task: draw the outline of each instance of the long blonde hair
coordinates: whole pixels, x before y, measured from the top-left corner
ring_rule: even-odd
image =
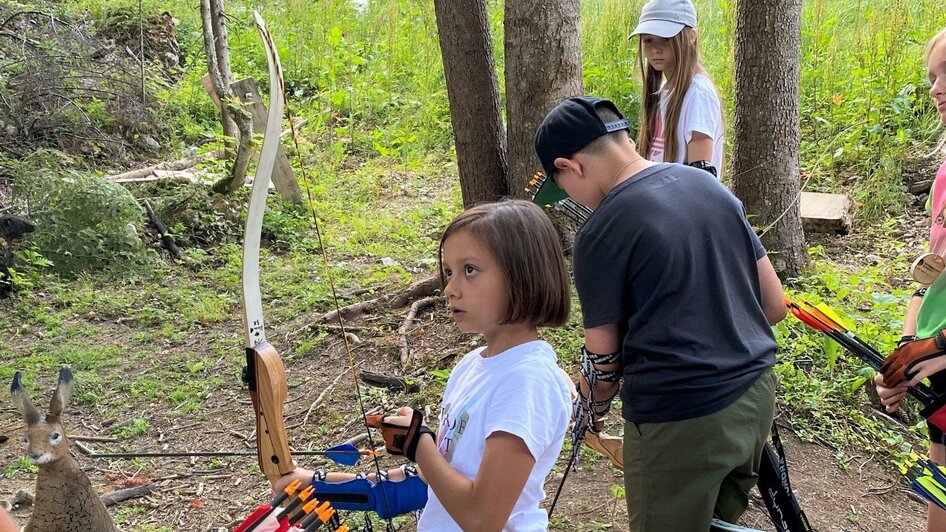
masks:
[[[701,61],[699,49],[699,42],[697,30],[691,27],[686,27],[670,40],[671,49],[674,55],[673,71],[667,76],[669,96],[666,115],[663,126],[664,140],[664,150],[663,161],[675,162],[679,150],[687,147],[677,146],[677,129],[683,100],[694,76],[698,74],[708,75]],[[643,96],[641,100],[640,119],[641,126],[638,131],[637,144],[639,153],[647,159],[654,141],[653,136],[659,114],[662,80],[662,73],[650,65],[645,63],[642,38],[639,38],[638,61],[643,80]]]
[[[946,28],[945,28],[929,40],[925,49],[924,60],[927,70],[929,67],[930,56],[935,46],[941,43],[946,37]],[[941,153],[946,145],[946,132],[944,132],[933,151],[930,155]]]

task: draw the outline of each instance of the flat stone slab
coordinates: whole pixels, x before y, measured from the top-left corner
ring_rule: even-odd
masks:
[[[806,232],[815,232],[845,234],[849,232],[852,220],[851,210],[852,202],[847,194],[838,194],[807,192],[802,192],[800,200],[800,211],[803,227]]]

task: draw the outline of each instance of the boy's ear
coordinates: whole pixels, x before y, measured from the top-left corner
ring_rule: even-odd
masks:
[[[556,169],[561,170],[571,170],[577,172],[579,168],[577,164],[574,160],[562,157],[557,157],[553,162]]]

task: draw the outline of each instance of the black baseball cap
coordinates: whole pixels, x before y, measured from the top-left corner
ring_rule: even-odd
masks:
[[[567,194],[555,184],[552,178],[555,159],[561,157],[568,158],[599,137],[620,130],[630,130],[630,123],[612,101],[592,96],[581,96],[567,99],[551,110],[540,125],[535,135],[534,144],[536,154],[543,168],[546,178],[533,197],[533,202],[539,205],[547,205],[567,198]],[[597,110],[601,107],[610,108],[620,119],[605,124],[598,116]]]

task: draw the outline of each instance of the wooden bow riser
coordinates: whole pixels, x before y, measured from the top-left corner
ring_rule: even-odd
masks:
[[[260,468],[272,486],[281,476],[292,472],[296,466],[291,456],[284,422],[283,407],[287,394],[287,386],[284,365],[277,351],[266,341],[252,348],[247,348],[247,374],[249,378],[249,389],[256,417],[258,458]]]

